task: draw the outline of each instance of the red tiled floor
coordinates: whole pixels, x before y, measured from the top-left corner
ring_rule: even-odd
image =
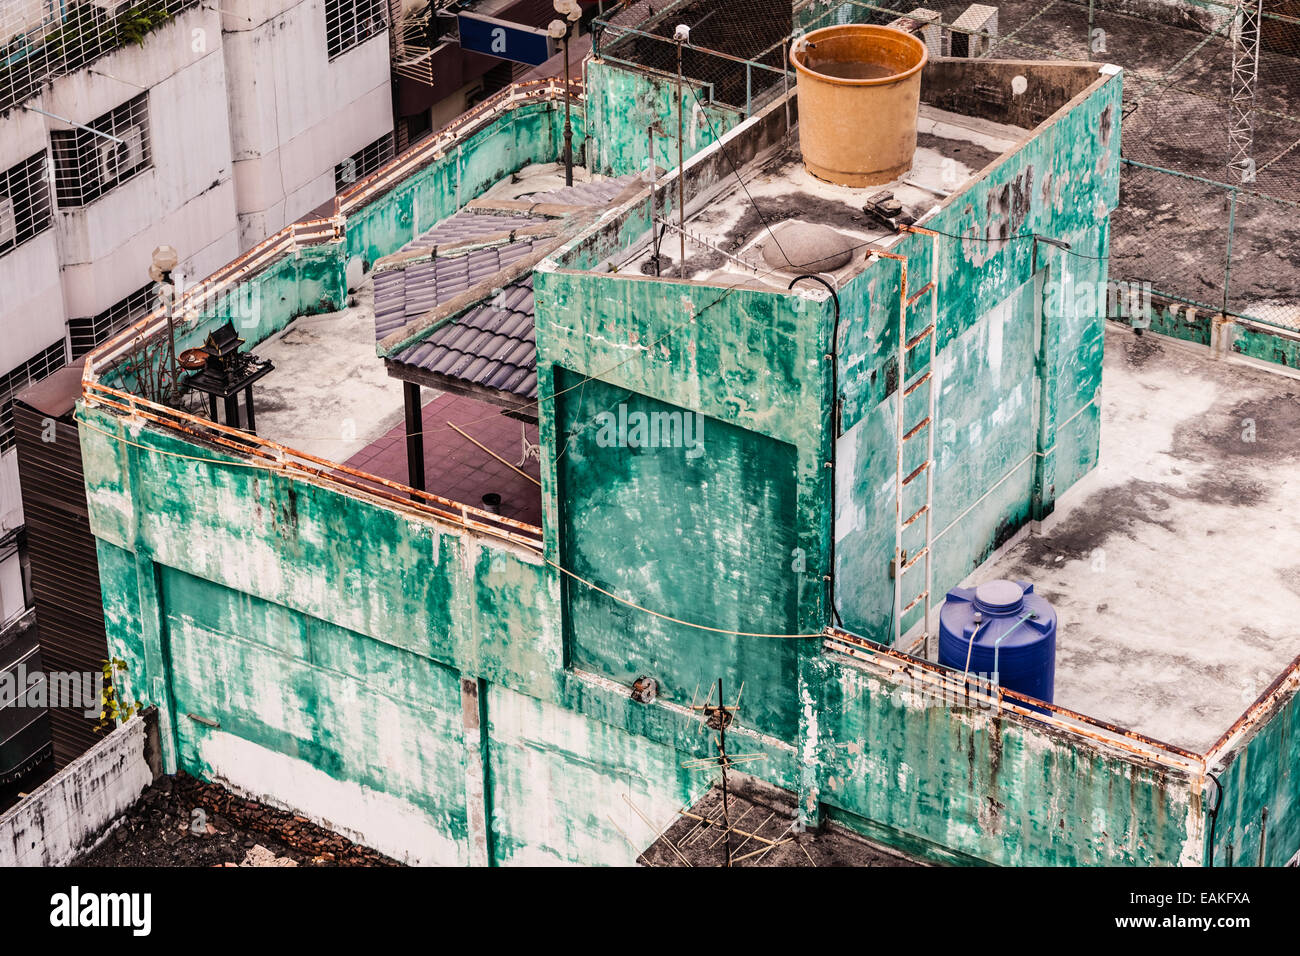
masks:
[[[539,478],[539,464],[535,457],[518,466],[523,453],[521,427],[529,443],[537,443],[537,426],[504,416],[498,406],[445,392],[423,407],[426,491],[445,498],[481,508],[483,495],[493,492],[501,495],[501,515],[541,527],[541,489],[460,435],[446,423],[450,422],[535,479]],[[396,427],[350,458],[345,464],[367,473],[404,484],[408,483],[405,424]]]

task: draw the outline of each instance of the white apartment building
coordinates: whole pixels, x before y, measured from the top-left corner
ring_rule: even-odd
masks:
[[[11,396],[82,355],[150,308],[153,294],[148,272],[153,248],[166,243],[180,251],[182,275],[204,276],[328,200],[353,176],[362,175],[391,155],[393,121],[387,0],[5,0],[0,0],[0,624],[24,610],[17,541],[23,523],[11,418]]]

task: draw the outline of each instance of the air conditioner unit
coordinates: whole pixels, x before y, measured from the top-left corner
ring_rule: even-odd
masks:
[[[134,126],[118,132],[116,136],[124,142],[118,143],[108,140],[100,140],[98,147],[99,153],[99,172],[101,182],[105,184],[113,183],[142,165],[145,159],[145,134],[142,126]]]
[[[13,201],[9,196],[0,195],[0,250],[16,242],[17,234],[17,224],[16,213]]]
[[[107,17],[114,20],[134,4],[137,0],[88,0],[88,5],[98,8],[104,11]]]

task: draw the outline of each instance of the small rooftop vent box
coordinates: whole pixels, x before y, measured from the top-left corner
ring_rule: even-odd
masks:
[[[998,34],[998,7],[972,3],[951,26],[951,56],[961,58],[977,58],[990,53]]]

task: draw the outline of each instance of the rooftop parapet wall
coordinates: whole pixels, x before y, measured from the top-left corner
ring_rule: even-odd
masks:
[[[1001,702],[964,691],[958,674],[943,688],[932,664],[908,666],[906,658],[867,652],[860,661],[838,653],[805,662],[801,691],[819,702],[818,718],[801,732],[801,764],[816,782],[816,793],[834,818],[870,836],[941,862],[976,860],[1002,865],[1200,865],[1205,832],[1203,779],[1196,756],[1154,743],[1110,735],[1101,727],[1070,731],[1052,726],[1053,717],[1023,717]]]
[[[664,170],[678,166],[676,78],[643,68],[631,69],[598,58],[587,61],[585,80],[589,112],[587,154],[589,168],[604,175],[617,176],[650,169],[652,142],[654,166]],[[683,155],[688,158],[717,140],[745,119],[741,111],[713,102],[709,88],[686,79],[683,83],[684,127]]]
[[[1294,769],[1300,765],[1300,659],[1295,660],[1207,753],[1207,767],[1216,777],[1217,786],[1208,787],[1207,803],[1212,812],[1213,828],[1206,841],[1206,866],[1285,866],[1300,863],[1300,792]]]
[[[933,601],[957,584],[1023,525],[1051,513],[1053,502],[1097,463],[1103,334],[1108,287],[1109,216],[1118,201],[1120,76],[1098,75],[1095,65],[1066,67],[1075,87],[1090,75],[1093,81],[1026,139],[923,221],[937,235],[907,235],[889,251],[906,259],[872,265],[842,288],[838,377],[842,407],[836,518],[837,595],[846,627],[874,640],[892,641],[893,583],[886,573],[893,555],[897,434],[899,315],[904,299],[917,299],[907,312],[908,339],[937,323],[933,532],[942,541],[934,550]],[[907,399],[904,418],[909,427],[927,416],[925,388]],[[902,474],[909,474],[925,460],[923,441],[912,441],[903,455]],[[905,498],[902,513],[909,516],[926,502],[918,481]],[[906,531],[903,546],[912,553],[925,544],[919,521]],[[914,383],[926,364],[914,354],[903,379]],[[911,578],[903,606],[922,590],[919,573]],[[903,633],[922,617],[919,605],[904,620]],[[1069,243],[1068,251],[1034,237]],[[1032,76],[1034,64],[1011,64]]]

